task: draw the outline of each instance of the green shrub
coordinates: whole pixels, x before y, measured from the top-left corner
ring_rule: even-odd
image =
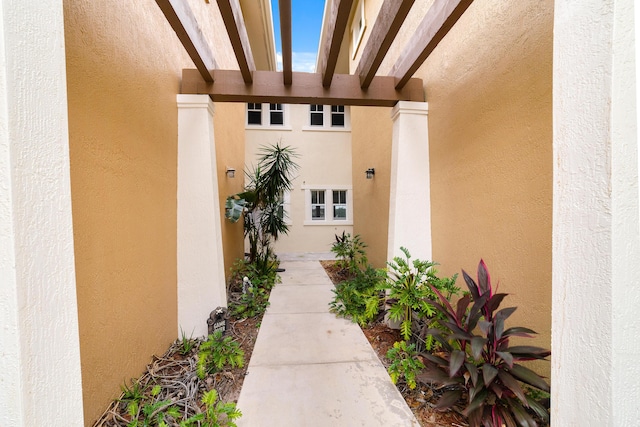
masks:
[[[381,290],[381,285],[384,281],[386,277],[386,272],[381,269],[375,269],[369,266],[363,271],[359,270],[353,278],[340,283],[332,290],[335,294],[333,300],[330,304],[330,310],[340,316],[350,318],[355,322],[363,326],[367,324],[377,316],[380,310],[380,305],[383,300],[384,294]]]
[[[416,376],[424,367],[423,363],[418,359],[415,344],[411,344],[407,345],[406,341],[400,341],[394,343],[393,347],[387,352],[386,357],[391,360],[391,364],[388,368],[388,371],[394,384],[396,384],[399,379],[404,378],[410,389],[415,389],[416,385]]]
[[[342,235],[335,235],[335,241],[330,250],[335,254],[338,259],[337,264],[343,269],[345,269],[352,274],[357,274],[361,269],[366,268],[368,262],[364,248],[368,247],[361,239],[359,235],[352,236],[344,231],[343,230]]]
[[[477,284],[463,269],[463,275],[470,292],[459,300],[455,309],[438,289],[432,288],[439,300],[432,305],[445,317],[438,320],[442,329],[432,329],[428,331],[441,345],[441,351],[436,355],[428,353],[423,354],[427,362],[427,368],[418,376],[421,381],[432,381],[448,388],[436,405],[438,409],[449,408],[464,399],[465,407],[463,413],[467,416],[472,427],[485,426],[537,426],[526,407],[547,422],[549,418],[548,410],[522,388],[521,382],[548,393],[551,388],[539,375],[516,362],[544,359],[550,355],[550,351],[534,346],[510,346],[510,338],[515,337],[531,337],[536,332],[524,327],[505,328],[505,321],[517,308],[511,307],[498,310],[501,302],[508,294],[494,294],[485,263],[481,260],[478,267],[478,280]]]
[[[202,402],[205,406],[205,411],[195,415],[180,423],[180,427],[237,427],[234,421],[242,416],[241,412],[237,408],[235,403],[231,402],[225,403],[221,402],[217,402],[218,398],[217,390],[213,389],[203,394]]]
[[[436,295],[432,290],[431,286],[447,294],[447,299],[460,290],[455,285],[457,275],[450,278],[438,278],[434,267],[437,263],[417,259],[412,260],[409,252],[406,248],[400,247],[406,258],[394,257],[393,261],[388,263],[389,276],[386,285],[388,301],[391,305],[389,312],[390,319],[401,322],[400,328],[403,339],[408,340],[412,337],[414,314],[419,319],[432,319],[437,313],[431,301],[436,299]],[[428,341],[427,349],[431,348]]]
[[[227,366],[234,368],[243,366],[244,362],[244,353],[240,348],[239,343],[229,336],[223,338],[222,333],[218,331],[208,337],[208,339],[201,344],[198,355],[197,372],[198,377],[202,379],[209,373],[217,372]]]

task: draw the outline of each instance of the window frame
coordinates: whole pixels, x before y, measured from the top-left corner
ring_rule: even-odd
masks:
[[[305,215],[304,226],[326,226],[353,225],[353,191],[351,185],[304,185],[300,188],[305,192]],[[313,207],[322,203],[313,203],[314,198],[312,194],[319,191],[324,191],[324,219],[313,217]],[[345,199],[345,203],[333,203],[333,191],[344,192]],[[344,218],[338,218],[334,217],[334,207],[344,206],[346,211]]]
[[[302,127],[302,131],[321,131],[344,132],[348,132],[351,130],[350,125],[350,110],[349,106],[341,105],[322,105],[322,125],[316,124],[312,124],[312,115],[316,114],[320,114],[320,111],[316,111],[319,104],[308,104],[308,111],[307,122],[308,124]],[[332,122],[333,115],[338,115],[342,116],[343,125],[333,125]],[[334,108],[340,109],[343,111],[333,111]]]
[[[290,131],[292,130],[290,122],[290,109],[289,104],[279,103],[273,105],[281,106],[281,110],[271,110],[271,103],[245,103],[245,129],[249,130],[253,129],[258,130],[265,130]],[[259,105],[261,114],[261,124],[255,124],[249,123],[249,111],[259,111],[256,109],[249,110],[249,105]],[[283,124],[272,124],[272,113],[276,113],[281,111],[282,115],[282,120]]]

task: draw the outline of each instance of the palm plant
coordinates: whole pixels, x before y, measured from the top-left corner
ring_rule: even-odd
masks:
[[[225,217],[233,222],[237,222],[244,212],[244,228],[245,236],[249,241],[249,261],[253,262],[260,257],[270,257],[270,249],[271,239],[277,240],[280,235],[289,232],[283,213],[283,194],[292,189],[293,173],[299,168],[293,159],[297,156],[294,149],[288,146],[282,147],[279,142],[273,145],[261,147],[260,152],[261,156],[257,166],[251,173],[246,173],[249,182],[243,192],[228,197],[225,205],[226,209]]]

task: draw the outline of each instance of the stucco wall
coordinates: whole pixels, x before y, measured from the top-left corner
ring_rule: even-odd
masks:
[[[214,115],[214,129],[218,178],[219,196],[221,215],[222,237],[223,241],[225,274],[228,281],[230,270],[236,260],[243,258],[244,250],[242,222],[232,223],[224,218],[225,211],[224,209],[226,198],[243,190],[243,173],[245,149],[244,138],[244,119],[246,104],[238,103],[216,103]],[[235,169],[235,178],[227,178],[226,171],[227,167]]]
[[[64,1],[68,89],[72,201],[85,419],[90,424],[119,393],[120,385],[126,380],[140,375],[153,354],[162,354],[177,335],[176,300],[176,210],[177,112],[176,100],[182,68],[193,66],[156,3],[152,0],[95,2]],[[192,1],[193,12],[204,17],[202,24],[217,44],[216,59],[222,67],[236,67],[223,40],[215,40],[222,32],[211,30],[221,24],[216,5]]]
[[[385,267],[387,259],[387,251],[391,157],[392,125],[390,114],[392,108],[382,107],[351,107],[353,153],[358,153],[352,157],[353,173],[354,203],[354,234],[359,234],[367,245],[366,251],[370,263],[379,268]],[[366,179],[365,171],[370,168],[375,168],[375,175],[373,179]]]
[[[429,141],[430,147],[433,259],[441,264],[441,273],[449,275],[464,269],[473,274],[480,258],[485,259],[500,290],[511,294],[505,304],[520,307],[510,320],[513,325],[529,326],[541,333],[536,344],[550,347],[551,279],[552,132],[551,84],[552,80],[553,1],[528,0],[520,2],[474,2],[414,76],[423,79],[429,108]],[[378,74],[388,72],[432,2],[416,2]],[[363,146],[373,120],[353,121],[353,147]],[[377,13],[379,1],[367,1],[367,13]],[[367,226],[367,232],[356,222],[356,230],[365,236],[375,225]],[[549,374],[549,363],[541,363],[537,368]],[[374,21],[370,15],[367,26]]]
[[[274,245],[277,252],[326,252],[330,250],[335,235],[344,232],[353,233],[352,221],[322,225],[304,225],[306,209],[304,188],[311,186],[320,189],[335,185],[336,189],[352,185],[351,136],[349,132],[349,119],[347,110],[345,131],[339,130],[309,130],[309,105],[287,105],[285,113],[285,125],[283,130],[273,126],[246,130],[246,152],[245,161],[248,170],[252,170],[260,155],[259,151],[261,146],[274,144],[280,141],[281,145],[294,147],[298,156],[295,160],[300,167],[293,181],[293,189],[290,195],[290,229],[288,235],[282,235]],[[326,194],[327,202],[330,203],[331,194]],[[326,215],[330,216],[330,205],[328,205]]]

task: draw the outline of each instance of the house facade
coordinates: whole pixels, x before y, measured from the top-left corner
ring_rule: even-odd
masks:
[[[227,178],[225,168],[244,169],[247,104],[211,103],[206,95],[182,96],[181,69],[194,67],[159,5],[173,2],[85,2],[73,0],[10,0],[0,4],[0,285],[1,325],[0,425],[91,425],[126,379],[139,375],[152,354],[162,352],[193,319],[185,315],[197,298],[214,307],[223,295],[207,293],[213,285],[186,292],[184,285],[222,283],[231,259],[242,254],[242,226],[222,221],[221,201],[242,189],[242,180]],[[512,322],[539,329],[539,344],[552,346],[551,371],[553,425],[619,426],[637,424],[640,323],[635,312],[640,298],[640,237],[637,64],[640,11],[631,0],[537,1],[474,2],[415,74],[423,80],[427,102],[401,103],[397,107],[350,107],[353,228],[369,245],[370,260],[382,265],[400,244],[441,263],[442,274],[473,269],[482,256],[517,310]],[[188,5],[222,70],[239,67],[215,3],[190,0],[173,4]],[[379,0],[355,0],[337,72],[353,71],[383,2]],[[275,67],[269,1],[242,1],[258,70]],[[385,74],[410,41],[430,2],[415,3],[378,74]],[[310,188],[297,187],[295,191],[332,190],[333,183],[314,178]],[[368,168],[375,168],[374,179],[365,179]]]
[[[275,144],[291,147],[297,153],[295,160],[299,167],[292,181],[293,187],[289,193],[283,195],[284,216],[289,227],[289,234],[280,236],[273,246],[277,253],[320,252],[329,252],[335,236],[344,232],[353,234],[353,206],[351,131],[349,106],[293,104],[264,104],[247,104],[245,140],[246,140],[245,161],[247,171],[252,171],[257,165],[263,147]]]

